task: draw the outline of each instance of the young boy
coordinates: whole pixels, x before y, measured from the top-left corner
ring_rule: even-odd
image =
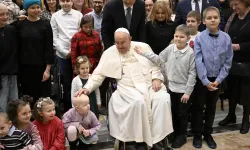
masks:
[[[216,108],[216,102],[218,98],[219,94],[220,84],[226,77],[231,66],[233,54],[233,51],[230,37],[225,33],[219,30],[220,16],[219,10],[214,7],[209,7],[203,11],[203,22],[207,28],[196,37],[194,47],[196,67],[198,76],[199,77],[195,86],[194,93],[194,98],[192,102],[193,114],[192,124],[192,128],[194,136],[193,141],[193,146],[196,148],[202,148],[202,135],[204,136],[204,140],[206,141],[209,148],[215,149],[217,146],[211,135],[213,131],[212,127],[214,120]],[[203,113],[205,109],[205,122],[203,125]]]
[[[194,48],[194,44],[195,38],[200,32],[199,33],[198,28],[201,22],[201,17],[199,12],[195,11],[191,11],[187,14],[187,18],[186,23],[190,30],[191,37],[189,41],[188,42],[190,47],[193,48]]]
[[[9,119],[7,114],[3,112],[0,112],[0,149],[9,150],[13,150],[22,149],[26,146],[32,144],[32,140],[31,139],[27,133],[20,130],[18,130],[13,126],[11,121]]]
[[[171,44],[160,53],[159,56],[151,52],[144,52],[137,46],[136,51],[146,57],[153,62],[159,66],[161,66],[164,73],[167,77],[167,84],[169,89],[169,93],[171,98],[171,106],[173,121],[173,125],[175,138],[172,144],[172,148],[179,148],[183,146],[187,142],[186,135],[187,128],[188,124],[188,111],[191,104],[189,100],[191,94],[193,90],[194,86],[196,82],[196,73],[194,55],[193,49],[186,43],[190,40],[190,35],[189,28],[185,25],[180,25],[175,29],[174,40],[174,44]]]
[[[77,145],[82,148],[86,148],[87,149],[92,147],[91,143],[92,144],[95,144],[98,140],[97,134],[96,134],[99,129],[100,129],[101,125],[100,123],[93,112],[91,111],[90,110],[89,100],[88,96],[82,94],[81,96],[72,98],[72,101],[74,108],[72,108],[67,112],[63,115],[63,119],[62,120],[64,124],[64,127],[66,131],[68,140],[69,140],[70,148],[71,150],[75,150],[77,149]]]

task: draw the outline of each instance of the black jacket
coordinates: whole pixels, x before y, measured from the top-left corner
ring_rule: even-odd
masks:
[[[105,6],[103,12],[103,18],[101,28],[101,33],[104,44],[105,50],[114,44],[114,34],[115,30],[121,27],[127,28],[128,29],[122,0],[115,0],[108,2]],[[139,41],[143,42],[145,39],[144,27],[145,23],[145,5],[144,1],[140,0],[136,0],[133,6],[131,22],[129,31],[133,41]]]

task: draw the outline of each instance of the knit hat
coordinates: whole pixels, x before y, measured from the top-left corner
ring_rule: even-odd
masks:
[[[24,0],[23,3],[23,8],[27,11],[28,8],[33,5],[36,4],[40,5],[41,4],[40,0]]]

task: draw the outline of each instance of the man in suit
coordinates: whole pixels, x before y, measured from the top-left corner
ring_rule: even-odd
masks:
[[[104,8],[103,13],[103,18],[101,32],[102,37],[105,49],[106,49],[113,45],[114,43],[114,31],[119,28],[122,27],[127,28],[129,31],[133,41],[139,41],[143,42],[145,37],[144,31],[145,19],[145,5],[144,1],[140,0],[114,0],[109,2],[108,2]]]
[[[200,12],[202,19],[203,17],[203,12],[207,7],[212,6],[216,7],[220,10],[221,10],[220,6],[217,0],[181,0],[177,5],[175,21],[178,25],[181,24],[186,24],[186,17],[189,12],[193,10],[196,11]],[[225,26],[224,18],[223,14],[220,12],[221,17],[221,21],[219,27],[222,30],[224,30],[224,24]],[[197,30],[202,31],[206,29],[206,27],[202,22]]]

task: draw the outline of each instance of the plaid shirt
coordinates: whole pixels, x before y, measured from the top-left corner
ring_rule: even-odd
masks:
[[[9,18],[7,23],[10,24],[16,21],[17,21],[20,11],[20,9],[18,5],[13,2],[11,1],[13,0],[5,0],[1,2],[8,8],[9,14]]]
[[[102,53],[103,49],[101,42],[100,37],[98,32],[93,30],[92,31],[91,35],[88,35],[81,30],[81,31],[77,33],[72,37],[71,44],[71,56],[72,64],[73,68],[75,68],[76,62],[77,57],[80,56],[86,55],[89,59],[89,60],[92,65],[92,69],[91,67],[90,73],[92,73],[92,72],[98,64]]]

